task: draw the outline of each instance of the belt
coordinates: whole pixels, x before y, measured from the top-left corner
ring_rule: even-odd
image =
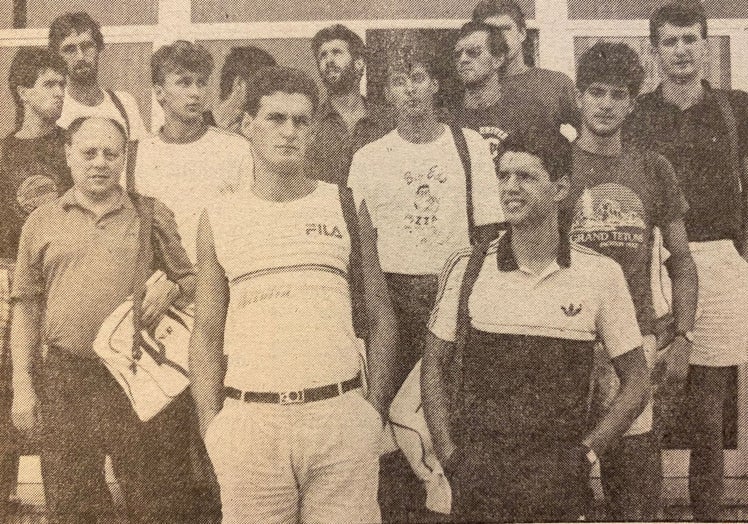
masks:
[[[224,393],[225,397],[250,403],[267,403],[284,405],[305,403],[319,401],[339,396],[347,392],[362,386],[360,373],[353,378],[343,382],[316,387],[297,390],[278,392],[262,392],[244,391],[228,386],[224,388]]]

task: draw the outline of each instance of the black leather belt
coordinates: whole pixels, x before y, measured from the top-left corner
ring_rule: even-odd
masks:
[[[299,390],[279,392],[264,392],[242,391],[227,385],[224,389],[225,397],[246,402],[266,403],[286,405],[289,404],[296,404],[319,401],[335,397],[362,386],[360,374],[344,382]]]

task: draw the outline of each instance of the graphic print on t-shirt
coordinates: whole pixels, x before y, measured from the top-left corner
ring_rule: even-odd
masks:
[[[627,187],[616,183],[608,183],[585,189],[576,203],[570,234],[571,241],[583,245],[612,258],[624,266],[628,263],[634,264],[646,243],[645,232],[647,228],[643,203],[634,191]]]
[[[43,204],[54,200],[58,197],[59,189],[55,181],[56,175],[50,166],[40,163],[34,162],[29,165],[18,168],[19,177],[23,179],[16,191],[16,200],[19,207],[14,209],[20,218],[24,219],[35,209]]]
[[[438,237],[438,231],[436,226],[437,214],[440,209],[439,186],[447,181],[447,176],[438,164],[434,164],[429,169],[422,172],[408,171],[404,174],[403,179],[407,186],[407,190],[412,193],[413,206],[404,216],[404,229],[409,233],[415,236],[418,244],[426,244]]]
[[[493,126],[480,126],[478,131],[488,144],[491,155],[495,162],[499,160],[497,158],[502,150],[503,141],[509,136],[510,133],[501,128]]]

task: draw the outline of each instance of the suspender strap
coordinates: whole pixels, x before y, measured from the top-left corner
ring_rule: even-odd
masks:
[[[739,153],[739,140],[736,120],[728,97],[725,92],[713,89],[712,94],[720,109],[726,125],[730,144],[730,160],[734,179],[737,186],[742,219],[741,229],[738,236],[738,244],[741,248],[744,238],[744,230],[748,205],[744,191],[748,186],[746,183],[744,170]]]
[[[339,196],[341,207],[349,234],[351,246],[349,264],[349,282],[352,306],[352,314],[354,330],[357,337],[368,340],[368,321],[365,304],[364,291],[364,283],[362,262],[361,243],[358,218],[353,193],[349,188],[339,185]]]
[[[456,148],[462,164],[465,175],[466,199],[466,209],[468,224],[468,231],[471,244],[477,243],[476,228],[474,218],[474,210],[472,192],[472,168],[470,156],[467,144],[463,130],[457,124],[451,124],[450,127]]]
[[[139,245],[135,266],[133,285],[133,322],[134,326],[132,356],[135,361],[141,358],[143,342],[141,332],[142,326],[141,321],[143,300],[146,289],[146,282],[150,276],[154,255],[152,241],[152,235],[154,216],[154,202],[152,198],[143,196],[136,193],[128,193],[136,207],[139,217],[140,226]],[[133,363],[132,369],[134,374],[137,366]]]
[[[123,118],[128,138],[126,165],[125,172],[126,176],[125,181],[126,188],[128,192],[135,192],[135,178],[134,174],[136,162],[138,145],[138,141],[131,138],[131,128],[129,118],[121,99],[111,90],[106,90],[113,103]]]

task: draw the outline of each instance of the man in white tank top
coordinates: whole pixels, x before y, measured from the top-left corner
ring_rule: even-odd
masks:
[[[211,204],[201,218],[197,237],[198,290],[196,296],[196,320],[190,347],[190,371],[203,435],[221,487],[224,522],[380,522],[377,494],[382,416],[394,393],[391,378],[397,338],[391,303],[378,261],[372,227],[365,206],[359,215],[360,231],[354,220],[352,197],[336,186],[305,177],[301,165],[309,139],[309,127],[319,99],[315,83],[300,71],[270,66],[252,79],[241,129],[252,145],[255,162],[254,184]],[[359,349],[362,324],[368,326],[369,393],[363,392]],[[226,376],[222,381],[222,348],[228,358]],[[355,275],[360,275],[362,286],[357,287]],[[358,322],[364,309],[367,322]]]

